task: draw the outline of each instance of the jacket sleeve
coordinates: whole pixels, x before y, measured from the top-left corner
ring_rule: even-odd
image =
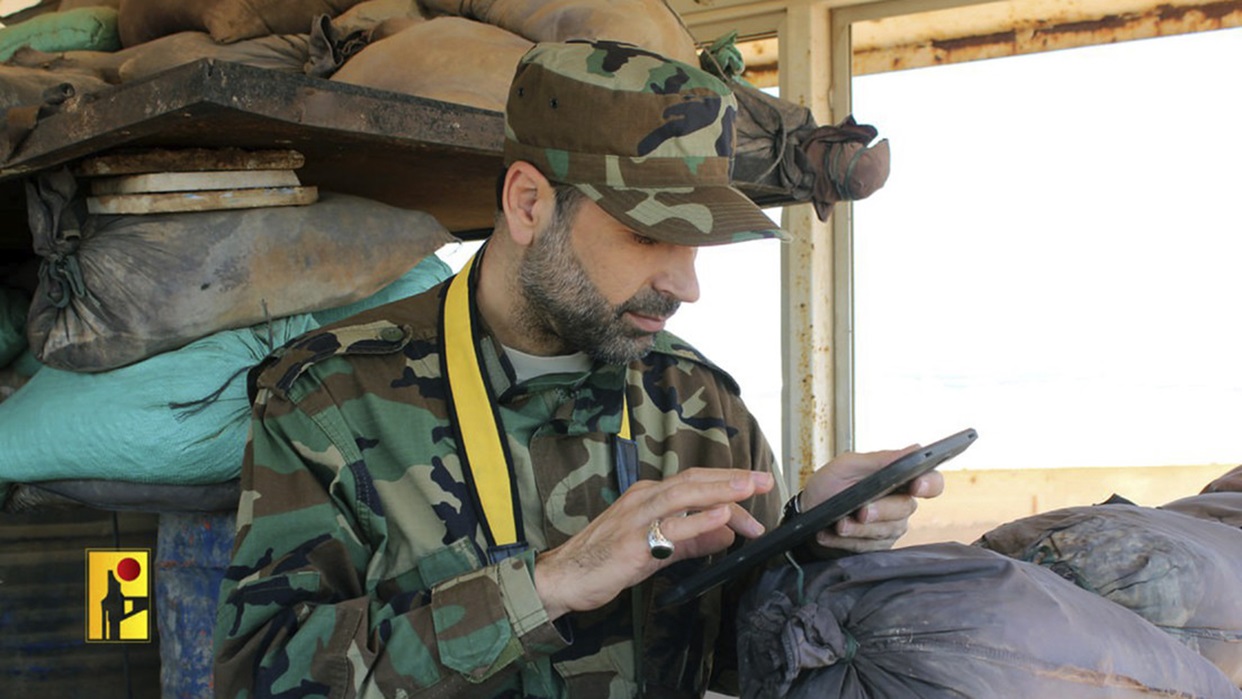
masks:
[[[312,696],[340,697],[417,695],[433,687],[437,696],[479,696],[512,682],[521,662],[545,656],[566,645],[547,617],[533,584],[533,555],[521,556],[426,584],[420,568],[390,581],[371,580],[372,561],[385,554],[385,518],[365,464],[350,438],[317,415],[312,416],[264,390],[259,397],[246,450],[233,559],[221,587],[215,635],[215,688],[217,697]]]

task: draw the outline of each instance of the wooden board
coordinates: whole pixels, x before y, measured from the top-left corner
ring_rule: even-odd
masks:
[[[95,195],[178,192],[285,187],[295,187],[301,184],[293,170],[254,170],[249,171],[193,172],[167,172],[117,177],[98,178],[90,180],[90,191]]]
[[[296,150],[267,150],[251,151],[238,148],[208,149],[204,148],[162,149],[158,148],[128,152],[124,151],[84,159],[74,166],[73,173],[78,176],[90,177],[141,174],[145,173],[256,170],[295,170],[305,165],[305,157]]]
[[[263,207],[305,205],[313,203],[318,199],[317,187],[279,187],[212,191],[107,195],[87,198],[88,212],[92,214],[149,214],[256,208]]]

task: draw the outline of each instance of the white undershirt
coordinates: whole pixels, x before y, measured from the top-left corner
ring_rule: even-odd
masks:
[[[521,383],[543,375],[559,373],[579,373],[588,371],[592,365],[592,361],[588,355],[582,352],[565,355],[549,356],[543,356],[531,355],[506,346],[501,345],[509,359],[514,369],[517,383]]]

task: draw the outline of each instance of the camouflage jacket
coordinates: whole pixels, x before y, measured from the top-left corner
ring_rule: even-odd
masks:
[[[564,543],[619,495],[609,439],[619,431],[623,387],[639,452],[639,478],[659,479],[692,465],[775,470],[771,451],[731,379],[673,336],[661,333],[651,354],[627,367],[596,365],[590,372],[540,377],[516,385],[512,367],[489,336],[483,342],[484,372],[494,390],[511,449],[529,552],[487,566],[486,541],[466,490],[446,406],[439,354],[441,287],[370,311],[294,340],[253,371],[254,417],[245,459],[234,557],[221,588],[216,631],[215,688],[218,697],[315,696],[350,697],[626,697],[639,695],[640,678],[646,697],[701,696],[709,687],[736,692],[732,613],[742,590],[725,587],[679,607],[653,610],[650,602],[671,581],[706,565],[707,559],[681,561],[600,609],[549,622],[533,584],[534,553]],[[779,519],[781,496],[776,492],[741,503],[769,527]],[[636,634],[644,652],[634,656]]]

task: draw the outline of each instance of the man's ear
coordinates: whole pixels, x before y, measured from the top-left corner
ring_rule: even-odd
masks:
[[[502,212],[507,224],[509,234],[518,245],[527,246],[532,242],[537,231],[541,230],[550,216],[555,203],[555,193],[550,183],[534,165],[524,161],[515,161],[507,170],[502,184],[501,199]]]

